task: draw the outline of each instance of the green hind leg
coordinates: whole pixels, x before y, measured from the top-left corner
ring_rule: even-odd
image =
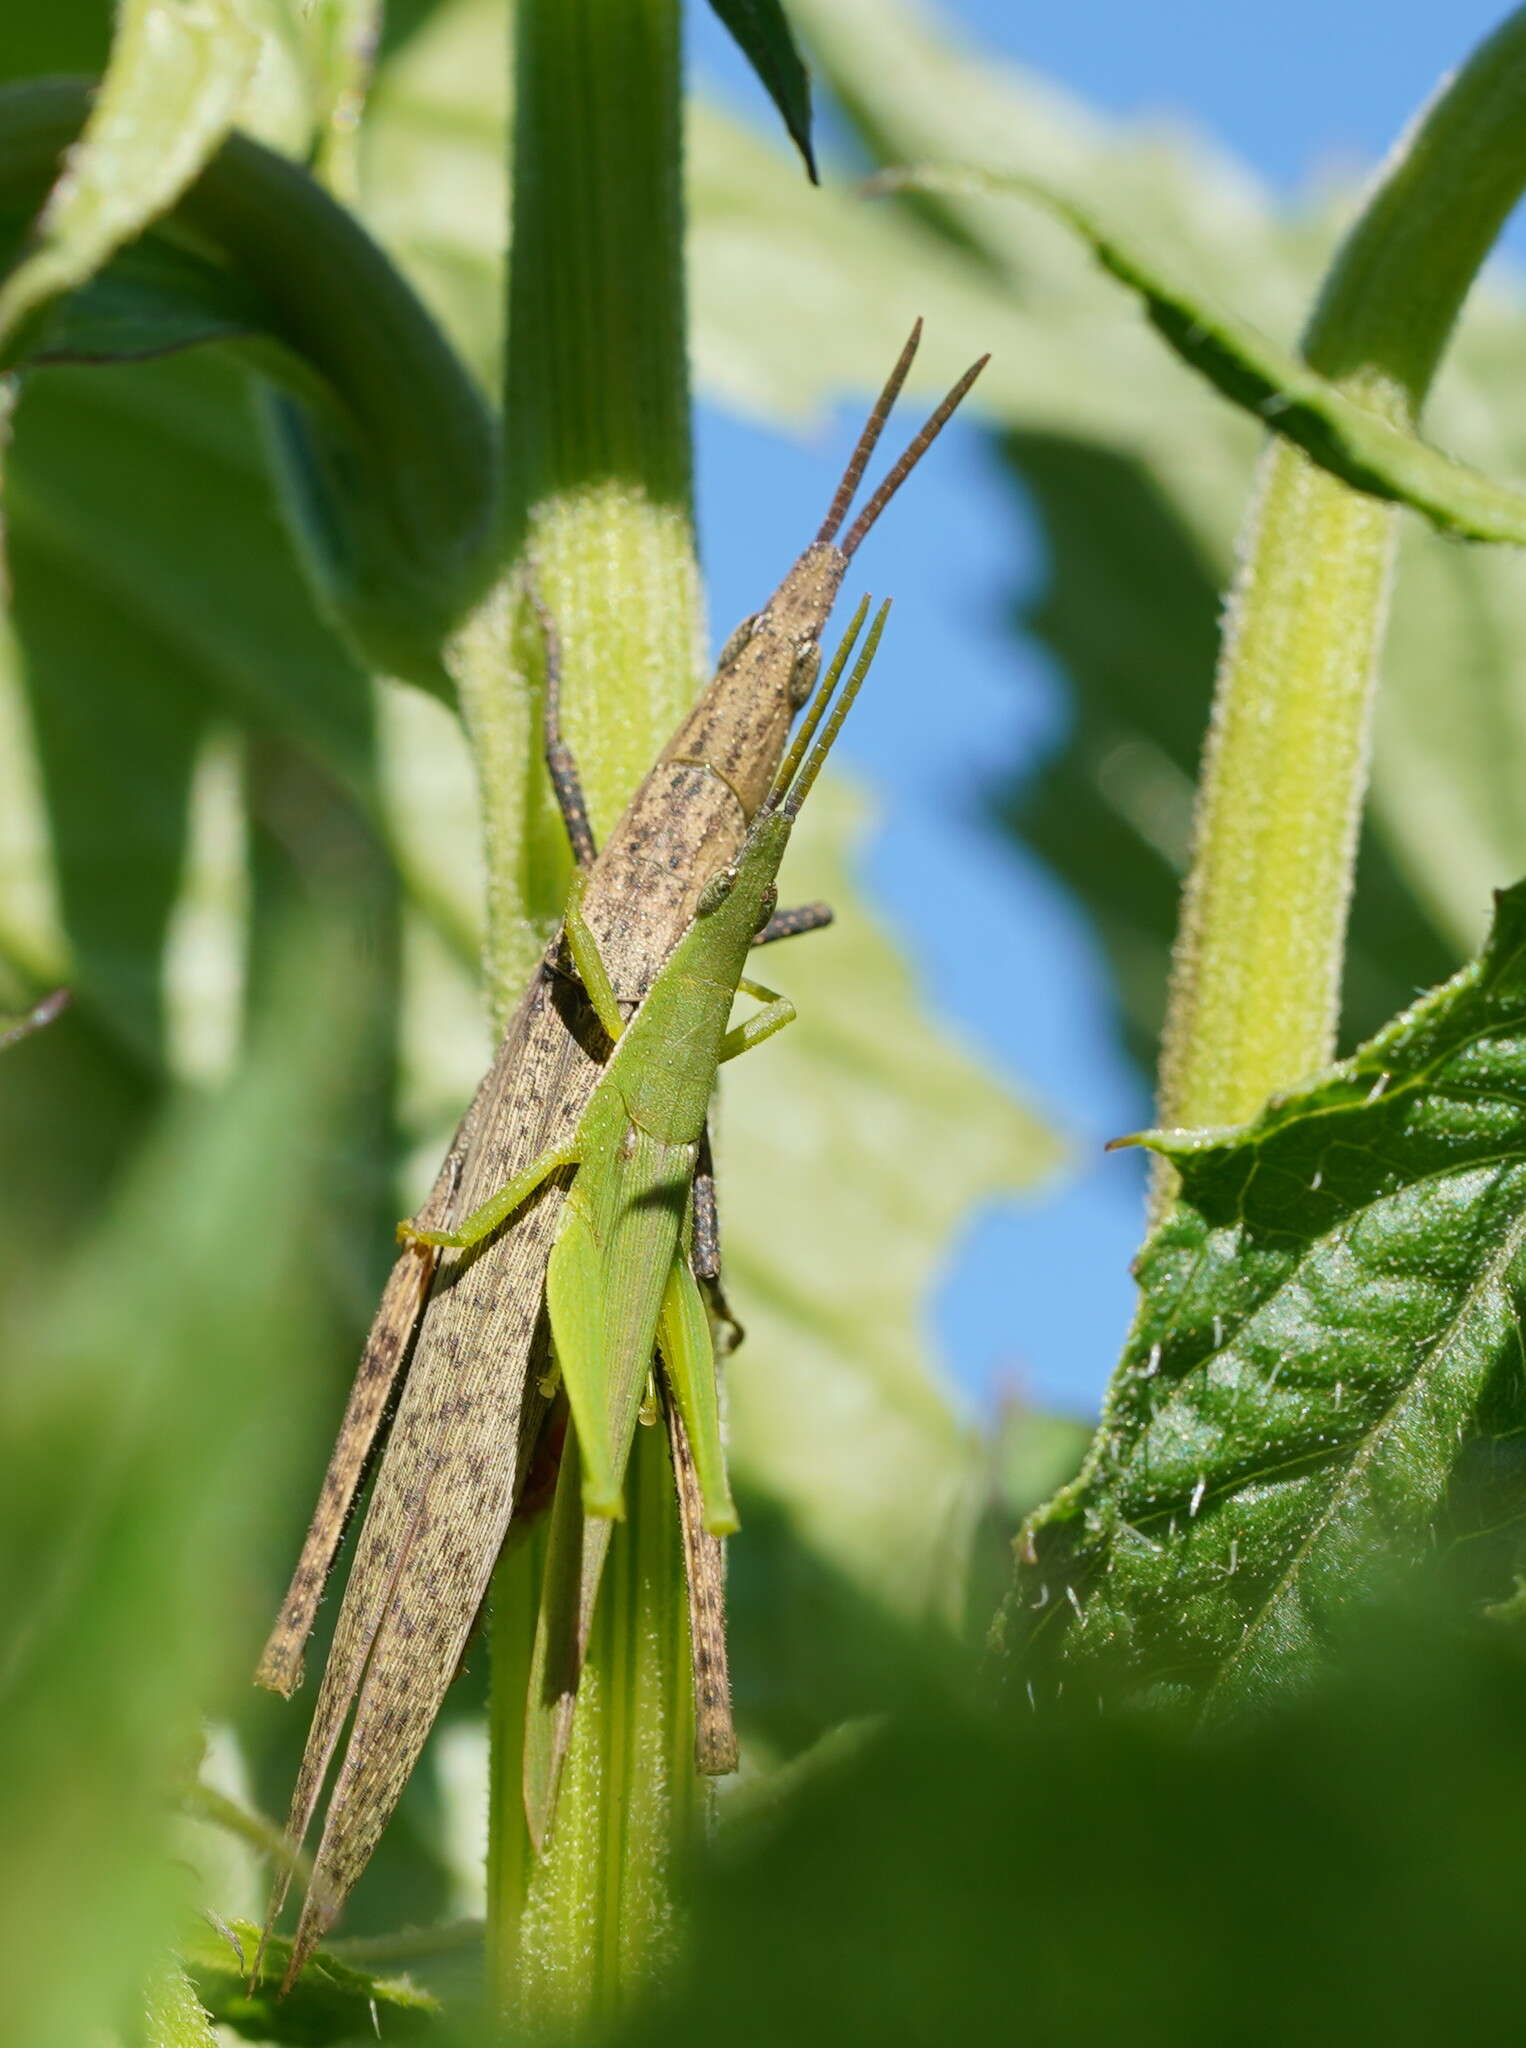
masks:
[[[584,1513],[613,1519],[623,1516],[623,1469],[617,1469],[609,1412],[610,1396],[604,1329],[604,1299],[607,1280],[602,1251],[574,1191],[564,1206],[547,1267],[546,1293],[553,1343],[576,1429],[582,1465]]]
[[[729,1535],[739,1526],[728,1483],[717,1396],[716,1364],[709,1316],[698,1284],[687,1260],[680,1254],[673,1262],[663,1296],[658,1325],[658,1343],[690,1445],[704,1511],[705,1529],[714,1536]]]

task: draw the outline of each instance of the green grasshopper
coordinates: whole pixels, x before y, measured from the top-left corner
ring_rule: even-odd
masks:
[[[795,1018],[792,1004],[743,974],[749,951],[777,908],[776,877],[794,822],[874,656],[890,606],[881,606],[858,662],[819,741],[810,745],[868,614],[865,598],[818,690],[798,735],[734,862],[710,879],[691,924],[628,1025],[581,909],[582,876],[574,883],[564,923],[572,960],[614,1050],[571,1139],[543,1153],[450,1231],[399,1224],[401,1242],[467,1249],[496,1231],[554,1172],[576,1167],[549,1259],[546,1285],[552,1337],[582,1451],[584,1511],[605,1518],[620,1518],[623,1470],[657,1334],[694,1454],[708,1530],[722,1536],[738,1527],[724,1473],[708,1315],[682,1239],[718,1066],[761,1043]],[[732,1029],[726,1022],[739,989],[767,1006]]]
[[[540,1155],[451,1231],[398,1226],[403,1241],[466,1250],[496,1232],[556,1173],[573,1170],[546,1270],[546,1299],[557,1370],[572,1416],[553,1518],[547,1585],[570,1585],[570,1551],[584,1553],[576,1603],[543,1604],[532,1672],[532,1712],[554,1660],[585,1634],[609,1533],[580,1530],[567,1477],[581,1463],[581,1514],[606,1523],[621,1516],[624,1473],[657,1347],[693,1459],[705,1530],[720,1538],[739,1526],[726,1477],[710,1316],[690,1259],[695,1176],[719,1066],[782,1030],[795,1016],[793,1005],[743,972],[752,948],[775,914],[777,874],[797,816],[874,658],[890,606],[882,606],[819,739],[815,737],[868,615],[865,598],[735,859],[708,882],[693,920],[629,1024],[616,1000],[607,969],[581,914],[582,876],[574,884],[564,918],[569,951],[613,1050],[572,1136]],[[531,1738],[526,1790],[532,1833],[539,1842],[549,1827],[571,1711],[556,1716],[547,1738]],[[765,1006],[731,1029],[727,1022],[738,990]]]
[[[428,1242],[539,1158],[570,1140],[603,1077],[609,1039],[576,974],[565,973],[560,931],[513,1017],[384,1291],[294,1577],[260,1664],[259,1681],[287,1695],[302,1681],[303,1649],[351,1510],[396,1404],[353,1562],[293,1798],[287,1834],[304,1840],[347,1723],[351,1722],[292,1956],[292,1976],[341,1907],[403,1789],[468,1639],[512,1517],[522,1507],[546,1403],[539,1390],[547,1265],[563,1194],[557,1174],[499,1231],[464,1251]],[[772,784],[793,717],[815,682],[820,636],[854,551],[973,382],[979,362],[953,387],[845,531],[846,516],[916,348],[915,330],[871,414],[821,529],[766,605],[731,636],[712,682],[666,747],[595,860],[585,817],[569,798],[547,660],[548,763],[580,864],[574,906],[578,948],[602,961],[605,1020],[638,1008],[691,924],[704,888],[736,855]],[[700,1768],[730,1769],[724,1689],[704,1712],[705,1621],[721,1611],[719,1540],[695,1525],[702,1494],[682,1416],[668,1407],[691,1579]],[[713,1235],[703,1175],[693,1204],[696,1242]],[[559,1490],[552,1523],[564,1528],[572,1511]],[[552,1658],[564,1681],[576,1658]]]

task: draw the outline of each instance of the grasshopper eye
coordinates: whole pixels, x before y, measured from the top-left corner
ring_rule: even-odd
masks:
[[[744,618],[729,636],[720,653],[717,664],[718,669],[725,669],[734,661],[753,636],[761,614],[755,613]]]
[[[765,891],[761,904],[756,930],[759,934],[764,930],[772,919],[777,906],[778,898],[777,887],[771,886]]]
[[[798,643],[790,680],[790,700],[793,709],[798,709],[806,702],[814,687],[820,665],[820,646],[816,639],[810,638]]]
[[[735,868],[726,868],[711,877],[702,891],[696,907],[696,917],[705,917],[717,910],[730,894],[736,878]]]

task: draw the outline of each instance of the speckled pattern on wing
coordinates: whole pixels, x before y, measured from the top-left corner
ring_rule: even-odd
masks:
[[[461,1657],[506,1532],[544,1406],[537,1384],[546,1263],[563,1196],[562,1177],[553,1177],[497,1235],[466,1252],[447,1252],[437,1268],[351,1570],[287,1824],[293,1844],[304,1840],[351,1709],[355,1715],[326,1820],[288,1971],[289,1983],[339,1910],[395,1806]],[[853,549],[911,463],[904,456],[842,547],[834,539],[916,348],[915,331],[879,400],[819,537],[799,558],[767,606],[735,638],[718,672],[642,784],[588,875],[581,909],[623,1005],[638,1005],[691,920],[703,886],[732,860],[773,779]],[[558,970],[559,938],[532,981],[451,1150],[463,1163],[450,1221],[463,1217],[579,1122],[602,1070],[602,1037],[579,988]],[[376,1425],[369,1405],[387,1359],[382,1355],[360,1374],[366,1385],[354,1438]],[[968,386],[967,376],[912,444],[916,459]],[[315,1521],[321,1547],[341,1522],[326,1499]],[[722,1598],[719,1571],[709,1575],[711,1608]],[[354,1498],[347,1463],[334,1491]],[[275,1887],[271,1925],[285,1898],[285,1880]],[[310,1619],[300,1601],[287,1632]],[[399,1281],[396,1327],[409,1304]]]

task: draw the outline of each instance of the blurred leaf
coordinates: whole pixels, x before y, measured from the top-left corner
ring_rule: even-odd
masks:
[[[819,182],[811,135],[810,81],[780,0],[711,0],[713,11],[730,32],[776,106],[813,182]]]
[[[883,172],[874,182],[876,190],[952,193],[1005,193],[1040,205],[1077,231],[1105,271],[1139,294],[1152,324],[1171,348],[1225,397],[1304,449],[1314,460],[1360,491],[1407,505],[1444,531],[1475,540],[1526,543],[1526,496],[1457,461],[1342,392],[1289,349],[1283,349],[1169,274],[1164,260],[1106,224],[1097,213],[1040,181],[958,167],[919,166]]]
[[[238,2034],[261,2042],[304,2045],[365,2040],[413,2039],[432,2034],[438,2001],[403,1977],[372,1974],[319,1949],[285,1999],[276,1994],[289,1957],[290,1943],[278,1936],[270,1939],[259,1984],[250,1991],[247,1971],[260,1943],[260,1929],[245,1922],[234,1922],[229,1929],[243,1951],[242,1958],[221,1933],[206,1927],[180,1949],[200,1998],[213,2019]]]
[[[265,308],[226,271],[198,260],[169,244],[146,239],[121,252],[112,263],[58,303],[29,349],[28,364],[93,363],[139,360],[220,341],[244,340],[260,333]]]
[[[1081,438],[1019,431],[1005,445],[1044,522],[1051,562],[1041,596],[1025,611],[1025,623],[1061,654],[1078,699],[1073,727],[1061,753],[1003,807],[1006,818],[1084,896],[1108,956],[1128,1041],[1142,1068],[1152,1066],[1163,1014],[1168,962],[1189,855],[1196,766],[1207,716],[1220,612],[1215,570],[1146,466]],[[1384,840],[1369,822],[1363,832],[1345,967],[1344,1017],[1347,1038],[1369,1036],[1411,1000],[1418,985],[1434,985],[1454,969],[1457,954],[1440,919],[1415,899]]]
[[[177,199],[229,131],[259,53],[259,37],[250,24],[243,0],[120,0],[110,59],[81,134],[70,150],[34,229],[33,247],[0,287],[0,346],[53,298],[79,284]]]
[[[757,1059],[727,1071],[721,1093],[720,1150],[723,1249],[728,1290],[748,1335],[727,1376],[733,1457],[738,1483],[767,1497],[824,1564],[903,1618],[957,1620],[971,1528],[984,1498],[984,1455],[974,1428],[957,1418],[927,1366],[923,1319],[952,1235],[974,1200],[1030,1183],[1055,1161],[1054,1141],[924,1015],[907,971],[854,890],[847,863],[857,809],[836,789],[821,788],[798,829],[783,883],[791,898],[831,900],[839,920],[829,931],[781,946],[769,972],[798,1006],[799,1020]]]
[[[757,1830],[695,1873],[685,1965],[670,1992],[618,2033],[625,2048],[768,2048],[873,2040],[879,2048],[924,2048],[928,2042],[1062,2041],[1080,2048],[1220,2048],[1227,2039],[1267,2048],[1294,2040],[1324,2048],[1365,2040],[1422,2048],[1441,2040],[1513,2039],[1519,2025],[1519,1845],[1526,1822],[1526,1674],[1517,1646],[1465,1640],[1431,1619],[1402,1614],[1352,1660],[1355,1668],[1315,1699],[1214,1744],[1181,1742],[1151,1717],[1098,1717],[1090,1706],[1001,1729],[967,1713],[922,1714],[863,1737]]]
[[[1526,1181],[1521,1119],[1526,883],[1502,895],[1483,957],[1320,1080],[1275,1099],[1254,1123],[1233,1132],[1152,1134],[1148,1142],[1180,1169],[1180,1199],[1138,1259],[1142,1303],[1085,1469],[1026,1526],[1002,1629],[1017,1686],[1044,1662],[1213,1715],[1286,1691],[1319,1663],[1340,1618],[1395,1567],[1424,1555],[1486,1403],[1499,1395],[1502,1429],[1519,1432]]]
[[[1044,1413],[1016,1400],[1008,1400],[999,1414],[994,1447],[1001,1500],[1015,1523],[1039,1506],[1078,1471],[1093,1435],[1089,1424],[1074,1416]]]
[[[1215,623],[1210,610],[1168,663],[1158,660],[1170,621],[1155,625],[1137,662],[1118,632],[1114,702],[1090,701],[1111,590],[1147,592],[1136,553],[1156,545],[1140,525],[1147,502],[1178,528],[1182,571],[1197,557],[1206,594],[1225,585],[1257,447],[1254,428],[1196,382],[1051,219],[983,196],[908,195],[864,206],[828,189],[807,208],[781,156],[707,114],[693,146],[697,361],[730,402],[776,417],[810,417],[848,388],[873,388],[877,364],[912,311],[996,353],[973,401],[1014,433],[1020,474],[1036,449],[1043,512],[1060,491],[1059,450],[1074,455],[1058,575],[1094,594],[1050,623],[1051,647],[1084,692],[1080,721],[1040,815],[1045,848],[1105,929],[1137,1031],[1153,1034],[1175,901],[1157,832],[1186,815],[1186,788],[1147,740],[1159,720],[1186,734],[1175,764],[1191,779],[1208,699]],[[1060,185],[1134,241],[1172,251],[1174,264],[1269,335],[1296,333],[1343,222],[1333,206],[1276,213],[1243,169],[1186,132],[1102,119],[1053,87],[969,46],[931,9],[897,0],[793,0],[797,22],[865,146],[878,161],[957,160]],[[1510,559],[1492,560],[1412,524],[1406,528],[1377,718],[1372,815],[1353,933],[1347,1042],[1391,1012],[1390,991],[1421,987],[1480,943],[1489,892],[1526,870],[1526,815],[1518,801],[1526,696],[1510,653],[1526,629],[1526,591]],[[1430,437],[1488,471],[1526,472],[1526,410],[1513,369],[1526,339],[1520,296],[1487,282],[1475,292],[1426,415]],[[792,306],[788,324],[766,317],[782,293]],[[1085,808],[1066,815],[1065,792],[1085,789]]]
[[[202,253],[234,272],[245,303],[261,305],[259,362],[302,396],[272,387],[267,403],[267,454],[276,459],[286,509],[320,598],[372,665],[449,694],[439,647],[492,571],[498,478],[497,437],[483,397],[406,283],[356,221],[302,167],[236,133],[208,161],[155,232],[191,237]],[[10,207],[27,204],[83,121],[88,99],[78,83],[53,80],[0,90],[0,200]],[[190,325],[205,322],[204,305],[191,306]]]
[[[60,989],[41,999],[21,1016],[0,1019],[0,1051],[8,1050],[36,1031],[55,1021],[67,1006],[69,998],[68,990]]]
[[[12,8],[6,23],[6,36],[0,40],[0,77],[6,80],[52,74],[98,75],[105,69],[114,24],[115,0],[59,0],[45,8]]]
[[[0,1568],[8,1623],[0,1706],[8,1769],[0,1796],[5,1867],[26,1877],[7,1888],[0,1914],[8,1957],[7,2028],[30,2048],[75,2048],[128,2011],[141,1990],[145,1958],[166,1945],[177,1880],[164,1852],[170,1790],[195,1746],[197,1717],[241,1672],[257,1624],[250,1598],[261,1586],[274,1488],[303,1433],[318,1323],[308,1250],[345,1037],[341,990],[315,947],[292,952],[238,1083],[219,1101],[182,1103],[144,1151],[104,1223],[66,1269],[49,1274],[24,1313],[9,1304],[0,1387],[0,1430],[13,1476],[0,1508]]]
[[[368,686],[316,621],[279,528],[238,377],[205,360],[102,371],[34,372],[19,417],[6,481],[14,616],[49,819],[52,858],[79,996],[150,1072],[165,1061],[161,957],[184,870],[189,799],[201,736],[215,718],[292,735],[352,789],[367,790],[370,710]],[[194,548],[187,543],[188,507],[196,507]]]

